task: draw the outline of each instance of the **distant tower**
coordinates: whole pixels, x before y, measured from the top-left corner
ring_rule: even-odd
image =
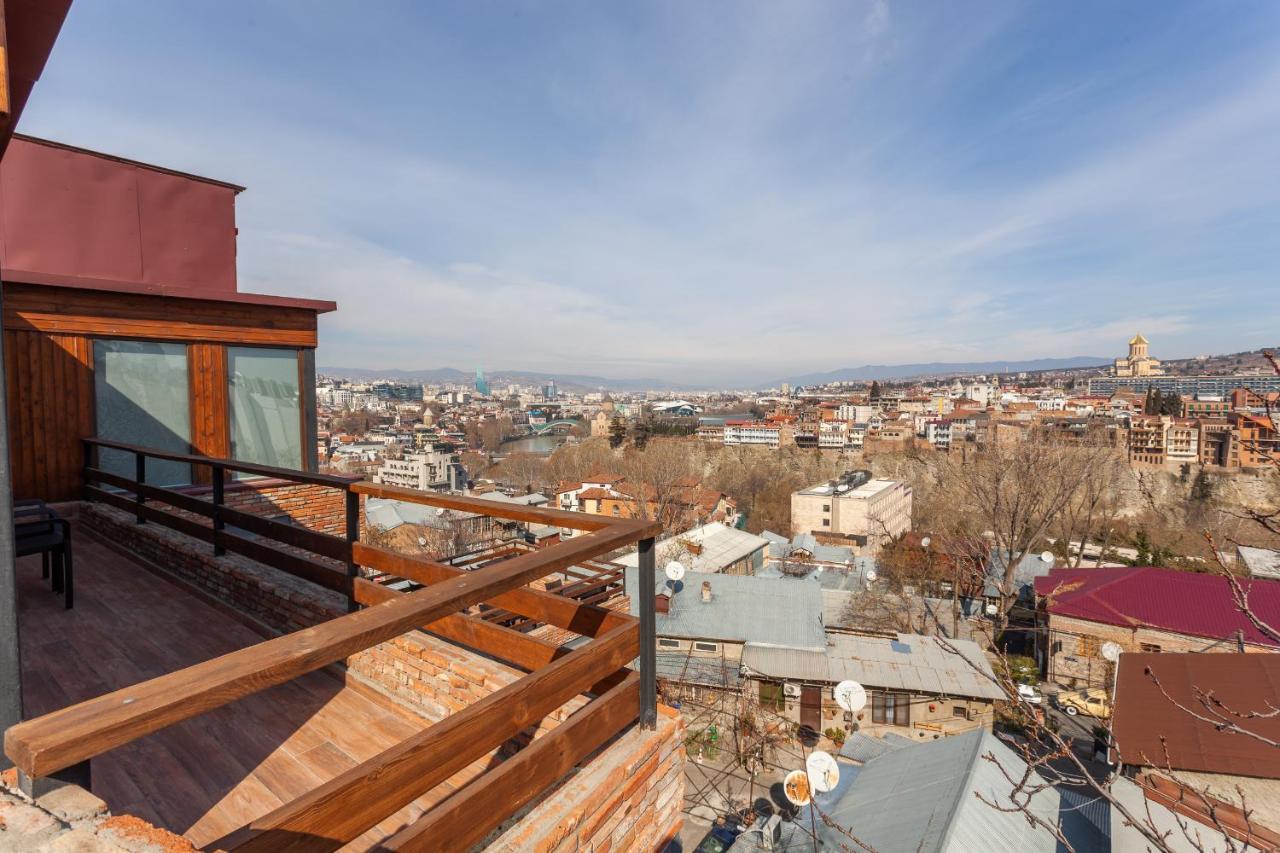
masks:
[[[547,401],[555,401],[557,398],[557,389],[554,379],[550,379],[544,389],[544,396]]]
[[[482,396],[490,396],[490,386],[484,375],[482,368],[477,367],[475,378],[475,391]]]
[[[1129,360],[1134,361],[1147,358],[1148,354],[1148,340],[1139,332],[1129,343]]]

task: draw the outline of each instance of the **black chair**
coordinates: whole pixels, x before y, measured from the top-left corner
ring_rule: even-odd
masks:
[[[52,573],[51,585],[54,592],[64,594],[65,608],[70,609],[73,605],[74,578],[71,531],[70,524],[40,500],[21,500],[14,503],[15,555],[19,557],[38,553],[42,555],[42,576],[48,579]]]

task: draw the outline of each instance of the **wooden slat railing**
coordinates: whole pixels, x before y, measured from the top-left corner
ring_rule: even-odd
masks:
[[[583,692],[598,696],[568,720],[466,788],[437,816],[428,815],[392,839],[394,849],[423,849],[464,822],[458,837],[482,836],[636,718],[647,724],[653,706],[652,591],[639,619],[526,586],[530,581],[604,556],[630,543],[641,543],[641,563],[652,577],[653,541],[660,529],[656,523],[597,517],[349,482],[344,479],[90,440],[88,446],[134,451],[138,456],[209,465],[218,479],[229,469],[341,488],[351,496],[369,494],[588,531],[568,541],[469,571],[348,540],[277,524],[145,482],[145,461],[139,461],[135,480],[86,464],[87,495],[224,548],[281,562],[289,570],[327,586],[336,579],[362,610],[12,726],[5,734],[5,752],[27,779],[53,774],[151,733],[343,659],[418,627],[528,670],[529,674],[221,840],[222,847],[247,850],[332,850],[353,839]],[[331,559],[369,567],[425,585],[406,594],[324,565],[328,577],[314,573],[306,558],[224,531],[226,522]],[[586,645],[570,650],[461,611],[481,603],[592,638]],[[642,666],[638,676],[625,668],[638,657]],[[187,516],[147,502],[167,503]],[[493,793],[511,786],[509,797]],[[494,787],[484,780],[498,772]]]

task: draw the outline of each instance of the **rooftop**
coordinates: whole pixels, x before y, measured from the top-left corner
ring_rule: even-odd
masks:
[[[919,635],[898,634],[896,638],[846,634],[828,635],[825,648],[817,651],[793,649],[767,648],[752,644],[743,649],[743,666],[767,677],[831,683],[853,680],[868,686],[949,696],[1002,699],[1006,696],[997,683],[991,666],[978,644],[958,639],[946,641],[954,651],[947,649],[937,638]]]
[[[718,573],[737,562],[765,548],[769,542],[764,538],[719,522],[712,522],[666,539],[658,545],[658,561],[661,566],[672,560],[678,560],[692,573]],[[638,554],[633,553],[624,556],[617,561],[623,565],[638,566]]]
[[[1036,595],[1046,597],[1049,614],[1127,627],[1143,625],[1176,633],[1216,640],[1232,639],[1239,633],[1247,643],[1274,647],[1280,644],[1257,628],[1237,607],[1228,581],[1220,575],[1194,573],[1154,567],[1124,567],[1120,568],[1056,569],[1035,581]],[[1280,624],[1280,585],[1271,581],[1244,578],[1239,581],[1242,589],[1248,593],[1250,605],[1259,618],[1270,624]]]
[[[825,649],[826,639],[821,620],[822,603],[819,585],[782,578],[765,578],[747,575],[718,575],[686,577],[671,603],[670,612],[656,614],[657,635],[662,637],[724,641],[796,649]],[[628,590],[639,590],[639,568],[629,566],[626,571]],[[671,591],[661,569],[655,571],[659,591]],[[711,601],[703,602],[700,586],[704,580],[711,584]],[[639,599],[631,595],[631,614],[639,614]]]
[[[1280,718],[1271,715],[1280,689],[1280,656],[1269,654],[1138,653],[1121,655],[1117,683],[1113,730],[1121,763],[1168,769],[1280,779],[1280,752],[1249,735],[1231,731],[1231,723],[1262,737],[1280,741]]]

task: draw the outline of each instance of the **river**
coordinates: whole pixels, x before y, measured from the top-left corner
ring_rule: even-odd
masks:
[[[508,441],[503,443],[499,452],[504,455],[519,452],[547,455],[553,452],[567,440],[567,436],[548,434],[546,435],[533,435]]]

